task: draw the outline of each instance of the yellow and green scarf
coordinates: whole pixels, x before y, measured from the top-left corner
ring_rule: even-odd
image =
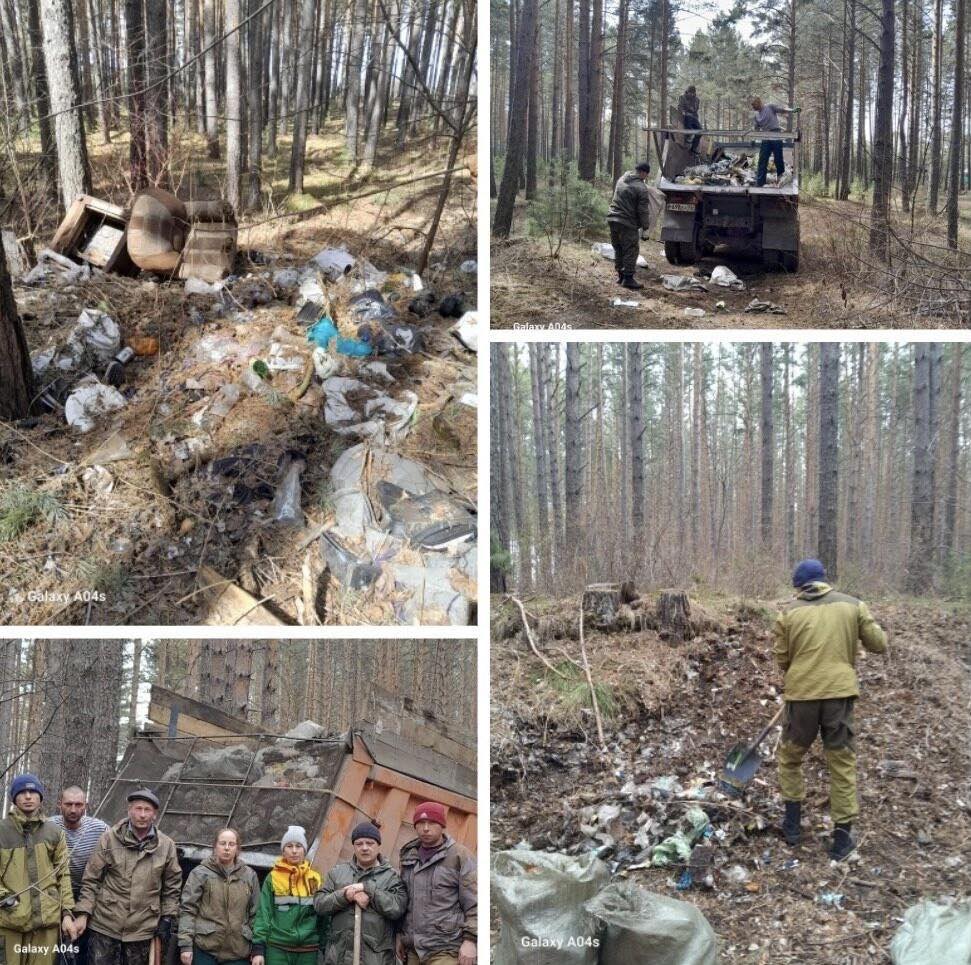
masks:
[[[322,879],[320,874],[312,868],[309,862],[305,860],[298,865],[292,865],[281,858],[276,862],[271,871],[271,880],[274,896],[312,897],[321,886]]]

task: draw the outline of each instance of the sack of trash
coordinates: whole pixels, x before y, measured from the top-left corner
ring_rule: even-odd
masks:
[[[579,856],[523,850],[499,852],[494,859],[491,878],[493,899],[499,914],[501,925],[500,940],[493,953],[494,965],[598,965],[597,925],[583,905],[608,883],[609,870],[593,853]]]
[[[627,965],[638,962],[648,962],[652,965],[717,965],[717,945],[715,933],[703,914],[692,904],[650,892],[631,882],[618,881],[607,886],[584,905],[585,910],[603,925],[600,935],[600,965]]]
[[[904,921],[892,939],[889,951],[893,965],[967,965],[971,960],[971,901],[967,900],[952,905],[940,904],[926,900],[907,909],[904,915]]]

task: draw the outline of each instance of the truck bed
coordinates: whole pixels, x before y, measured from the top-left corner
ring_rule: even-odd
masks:
[[[732,186],[728,185],[704,185],[684,184],[669,180],[662,176],[657,183],[657,188],[663,192],[674,192],[699,191],[706,194],[737,195],[779,195],[797,197],[799,190],[798,177],[794,178],[792,182],[781,187],[769,185],[760,188],[753,185]]]

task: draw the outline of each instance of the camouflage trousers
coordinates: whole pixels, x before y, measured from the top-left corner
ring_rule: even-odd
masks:
[[[1,965],[53,965],[55,954],[55,948],[59,942],[59,927],[55,926],[24,932],[0,929],[0,955],[2,959]]]
[[[139,941],[126,942],[106,936],[96,931],[92,931],[88,949],[88,965],[148,965],[150,953],[151,939]]]

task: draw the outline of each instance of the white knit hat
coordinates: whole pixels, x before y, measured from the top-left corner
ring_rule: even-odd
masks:
[[[289,826],[281,841],[281,850],[289,843],[296,843],[301,845],[305,851],[308,849],[308,844],[305,831],[302,826]]]

